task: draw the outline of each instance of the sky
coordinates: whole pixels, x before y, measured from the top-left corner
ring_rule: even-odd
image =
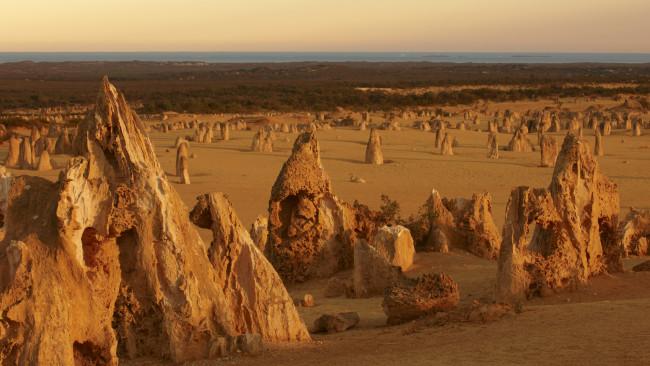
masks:
[[[88,0],[0,0],[2,17],[0,24],[0,52],[63,51],[272,51],[429,52],[522,52],[650,52],[650,0]]]

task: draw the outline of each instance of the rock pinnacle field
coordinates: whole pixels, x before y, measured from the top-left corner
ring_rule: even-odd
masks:
[[[464,0],[449,2],[395,1],[309,2],[260,1],[180,2],[113,1],[104,3],[36,0],[6,5],[0,36],[0,366],[125,366],[504,365],[650,365],[650,49],[647,42],[649,6],[641,1],[520,2]]]

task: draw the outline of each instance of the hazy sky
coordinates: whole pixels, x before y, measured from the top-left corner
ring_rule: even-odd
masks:
[[[0,0],[2,17],[0,24],[0,51],[537,51],[594,52],[650,52],[650,0]]]

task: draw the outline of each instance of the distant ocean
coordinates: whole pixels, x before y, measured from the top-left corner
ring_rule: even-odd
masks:
[[[42,62],[83,61],[133,61],[178,62],[237,63],[300,62],[308,61],[323,62],[426,62],[449,63],[512,63],[517,64],[552,63],[650,63],[650,53],[530,53],[526,52],[516,53],[489,52],[485,53],[465,52],[308,52],[21,52],[17,53],[5,52],[0,52],[0,63],[27,61]]]

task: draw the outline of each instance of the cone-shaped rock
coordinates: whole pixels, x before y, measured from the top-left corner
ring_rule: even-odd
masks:
[[[445,133],[444,138],[442,141],[440,149],[441,149],[441,155],[454,155],[453,148],[453,138],[448,135],[450,134]]]
[[[598,165],[585,141],[570,133],[566,137],[557,160],[551,184],[548,189],[535,189],[520,187],[513,190],[508,203],[498,266],[497,287],[497,301],[512,302],[532,296],[546,293],[555,289],[585,283],[588,278],[605,270],[613,271],[622,270],[621,257],[623,250],[616,239],[617,224],[619,211],[619,198],[617,186],[600,173]],[[530,232],[532,223],[536,224],[534,232]]]
[[[53,169],[51,162],[49,153],[47,150],[43,150],[39,158],[37,168],[35,168],[39,171],[48,171]]]
[[[515,152],[533,152],[534,148],[533,144],[527,136],[527,128],[518,128],[515,132],[511,140],[508,145],[508,150]]]
[[[34,151],[33,146],[31,142],[31,138],[25,137],[22,141],[20,152],[20,165],[21,169],[26,169],[26,170],[34,168]]]
[[[353,220],[354,216],[352,209],[342,202],[333,194],[329,177],[321,165],[319,145],[313,132],[307,132],[298,136],[294,144],[292,154],[284,164],[273,186],[269,206],[269,239],[265,249],[268,258],[285,281],[296,281],[300,282],[312,277],[326,277],[343,269],[351,268],[353,255],[350,237],[354,228]]]
[[[381,138],[378,133],[376,129],[372,128],[370,134],[369,139],[367,144],[365,157],[365,161],[367,164],[380,165],[384,163],[383,155],[381,145],[382,145]]]
[[[253,242],[249,234],[241,223],[229,201],[223,193],[213,193],[197,197],[198,201],[190,215],[193,222],[199,226],[212,230],[213,240],[208,249],[208,256],[216,272],[218,283],[222,285],[229,308],[233,309],[233,325],[238,333],[258,333],[267,341],[303,341],[311,338],[295,307],[281,279],[261,251]]]

